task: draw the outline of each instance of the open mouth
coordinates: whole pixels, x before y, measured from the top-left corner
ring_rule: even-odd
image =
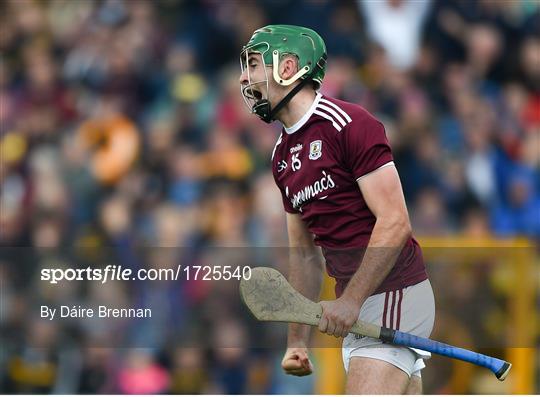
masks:
[[[262,93],[259,91],[250,87],[246,87],[244,90],[244,93],[247,98],[252,99],[256,101],[259,101],[264,98],[263,97]]]

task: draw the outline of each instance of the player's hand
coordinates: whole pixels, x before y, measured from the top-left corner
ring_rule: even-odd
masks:
[[[287,349],[287,350],[282,361],[281,365],[286,374],[290,375],[299,376],[303,376],[310,375],[313,371],[313,366],[308,356],[308,352],[307,348],[303,347],[291,347]]]
[[[357,303],[345,298],[344,296],[332,301],[323,301],[319,302],[322,307],[322,315],[319,324],[319,330],[324,333],[338,337],[346,337],[351,327],[357,320],[360,312],[361,304]]]

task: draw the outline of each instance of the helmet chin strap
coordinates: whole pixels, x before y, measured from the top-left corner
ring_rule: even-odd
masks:
[[[327,54],[323,54],[315,66],[312,72],[289,92],[273,109],[268,99],[263,99],[257,102],[253,107],[253,112],[259,116],[261,120],[267,123],[270,123],[275,120],[275,116],[308,82],[312,81],[314,75],[325,66],[327,58]]]

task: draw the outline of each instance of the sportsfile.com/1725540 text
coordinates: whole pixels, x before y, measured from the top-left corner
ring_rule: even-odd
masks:
[[[229,265],[179,265],[173,267],[163,268],[144,268],[134,269],[126,267],[122,265],[108,265],[101,267],[55,268],[43,268],[41,271],[41,281],[45,281],[51,284],[57,284],[63,281],[97,281],[103,284],[109,281],[176,281],[182,278],[186,280],[219,281],[238,280],[251,278],[251,266]]]

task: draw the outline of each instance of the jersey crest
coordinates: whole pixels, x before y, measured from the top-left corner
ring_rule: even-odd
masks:
[[[322,141],[320,140],[316,140],[311,142],[310,146],[309,159],[311,160],[315,160],[319,159],[322,155]]]

